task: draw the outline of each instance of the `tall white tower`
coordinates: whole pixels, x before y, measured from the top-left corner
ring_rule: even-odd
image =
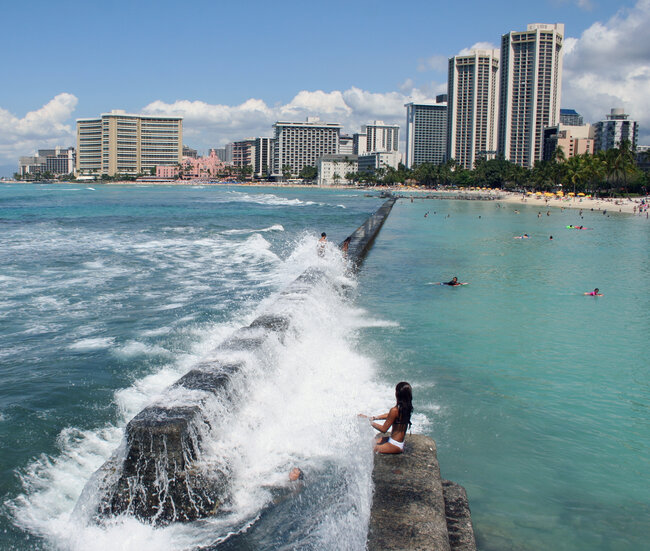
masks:
[[[564,30],[564,24],[529,24],[526,31],[508,33],[502,36],[501,51],[501,77],[500,90],[498,152],[506,159],[525,167],[532,167],[536,160],[541,160],[543,152],[543,131],[545,127],[554,126],[559,123],[560,102],[562,71],[562,49]]]
[[[449,158],[456,160],[464,169],[472,169],[478,158],[492,159],[496,156],[497,142],[497,125],[499,70],[499,50],[475,50],[468,54],[449,58],[448,97],[447,153]]]

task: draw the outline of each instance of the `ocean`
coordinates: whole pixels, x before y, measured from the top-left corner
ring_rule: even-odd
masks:
[[[371,500],[372,432],[356,413],[380,414],[392,406],[395,382],[406,379],[414,385],[414,430],[435,437],[443,476],[467,487],[479,549],[563,549],[580,550],[641,549],[650,537],[648,470],[650,383],[646,345],[649,322],[649,229],[647,220],[632,216],[554,209],[539,218],[536,208],[493,202],[409,199],[398,200],[358,275],[351,272],[335,246],[382,204],[360,191],[212,186],[0,185],[0,377],[0,549],[364,549]],[[96,524],[74,506],[92,475],[120,446],[126,423],[146,405],[159,401],[164,388],[207,357],[219,343],[277,301],[283,289],[310,265],[323,269],[332,285],[317,287],[305,301],[288,306],[301,329],[269,352],[268,361],[250,368],[239,391],[242,401],[219,409],[220,439],[205,447],[206,464],[227,465],[232,472],[231,497],[222,513],[206,521],[155,528],[124,516]],[[288,489],[288,471],[298,465],[306,475],[299,492]],[[432,285],[455,275],[470,284],[459,288]],[[323,230],[331,243],[324,256],[317,255],[316,241]],[[568,230],[567,224],[585,224],[590,230]],[[604,297],[582,295],[598,286]],[[526,232],[531,239],[512,239]]]

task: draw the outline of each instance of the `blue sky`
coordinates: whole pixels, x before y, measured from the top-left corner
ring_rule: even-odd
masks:
[[[5,78],[0,90],[0,175],[15,172],[18,156],[52,144],[74,145],[74,118],[94,116],[118,108],[133,112],[183,114],[186,143],[202,150],[251,135],[271,135],[271,123],[278,118],[300,120],[309,114],[340,123],[351,133],[367,120],[378,119],[404,124],[404,101],[427,99],[444,90],[446,85],[446,58],[477,43],[499,44],[501,33],[522,29],[530,22],[565,23],[567,42],[562,105],[583,112],[588,120],[597,120],[616,105],[623,105],[646,128],[650,127],[647,93],[650,83],[650,48],[646,33],[650,19],[650,0],[607,2],[600,0],[540,0],[536,2],[473,2],[389,1],[267,2],[227,2],[75,1],[12,3],[2,6],[3,19],[1,64]],[[630,80],[617,89],[622,77]]]

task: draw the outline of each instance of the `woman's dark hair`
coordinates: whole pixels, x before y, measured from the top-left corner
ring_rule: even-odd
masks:
[[[396,385],[396,396],[398,411],[398,415],[395,424],[403,426],[405,430],[412,425],[410,420],[413,409],[412,402],[412,392],[411,385],[407,382],[401,382]]]

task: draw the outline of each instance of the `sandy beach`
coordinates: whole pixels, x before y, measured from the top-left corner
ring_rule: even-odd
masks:
[[[521,193],[501,192],[494,192],[500,200],[508,203],[523,204],[537,206],[541,208],[554,207],[626,213],[630,214],[639,213],[639,209],[642,199],[638,198],[631,199],[627,198],[602,198],[604,199],[582,197],[562,198],[558,197],[548,198],[527,195],[523,197]]]

